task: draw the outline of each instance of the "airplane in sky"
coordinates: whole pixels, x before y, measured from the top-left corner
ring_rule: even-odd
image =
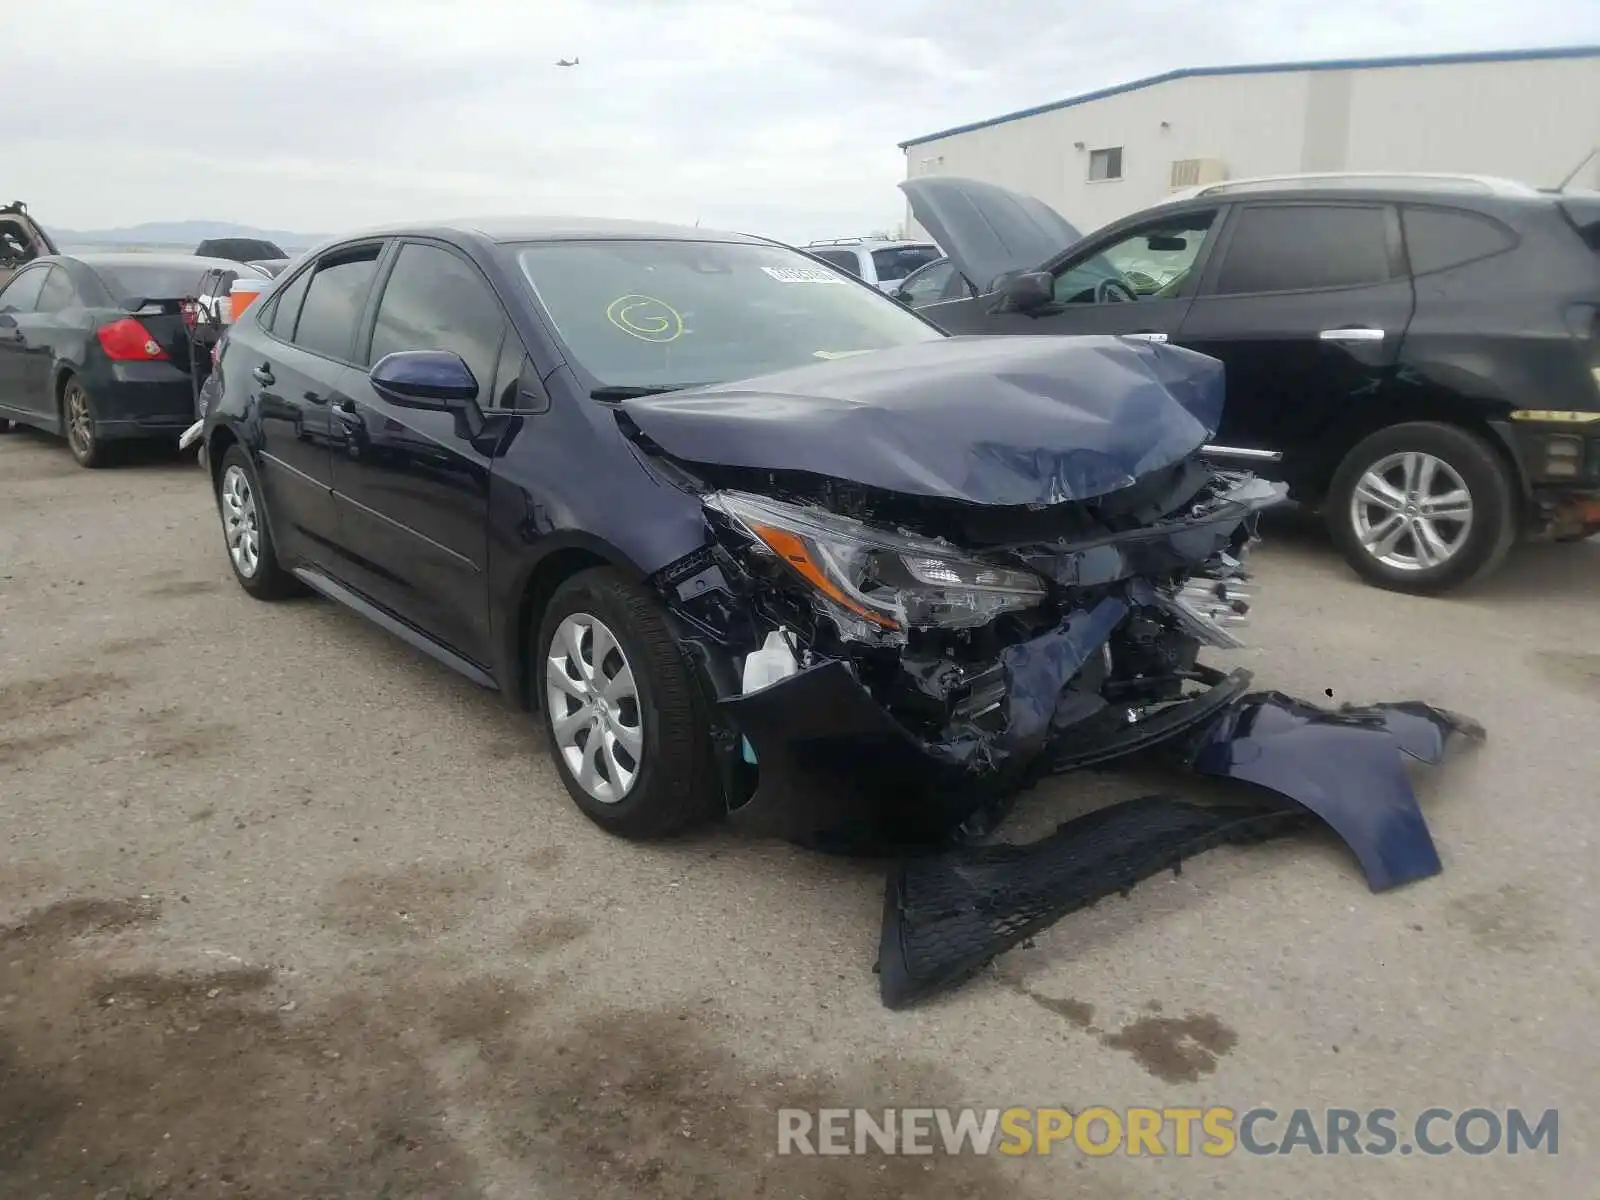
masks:
[[[568,60],[564,58],[558,60],[555,65],[559,67],[573,67],[579,65],[579,58],[575,56],[572,60]]]

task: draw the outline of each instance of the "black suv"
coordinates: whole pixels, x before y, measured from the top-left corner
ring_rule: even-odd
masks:
[[[1182,345],[1221,359],[1227,371],[1227,403],[1212,453],[1288,483],[1293,497],[1321,510],[1350,564],[1370,582],[1402,591],[1438,592],[1490,573],[1518,537],[1577,541],[1600,531],[1600,195],[1549,193],[1514,183],[1470,177],[1394,176],[1301,176],[1210,185],[1124,218],[1079,241],[1062,235],[1065,222],[1035,199],[980,182],[943,177],[902,182],[917,218],[971,284],[917,310],[951,333],[1117,334]]]

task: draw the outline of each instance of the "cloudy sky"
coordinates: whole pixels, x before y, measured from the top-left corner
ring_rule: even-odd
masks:
[[[0,87],[7,125],[1,153],[3,199],[24,198],[46,224],[81,230],[202,216],[322,234],[380,221],[477,213],[556,212],[680,220],[798,240],[891,226],[901,217],[902,139],[1182,66],[1600,42],[1600,4],[1593,0],[1080,0],[217,0],[40,0],[10,29]],[[577,55],[578,69],[556,69],[554,60]]]

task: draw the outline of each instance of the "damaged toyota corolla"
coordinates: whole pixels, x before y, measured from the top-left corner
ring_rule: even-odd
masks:
[[[1117,338],[949,337],[864,284],[793,250],[753,237],[626,223],[550,221],[381,230],[311,252],[225,338],[204,433],[231,563],[243,588],[266,599],[306,585],[349,606],[522,708],[540,708],[558,771],[579,808],[604,828],[629,837],[659,837],[720,816],[826,850],[893,855],[881,967],[885,1001],[898,1005],[963,976],[1035,927],[1220,841],[1268,836],[1314,813],[1348,842],[1374,889],[1432,874],[1440,864],[1404,770],[1405,760],[1437,761],[1451,733],[1482,733],[1466,719],[1415,702],[1333,711],[1251,688],[1248,673],[1207,667],[1201,648],[1237,646],[1258,513],[1282,499],[1282,487],[1209,465],[1199,454],[1221,419],[1225,381],[1218,361],[1178,348]],[[1031,847],[985,844],[1014,795],[1040,777],[1141,754],[1250,785],[1227,807],[1152,796],[1097,812]]]

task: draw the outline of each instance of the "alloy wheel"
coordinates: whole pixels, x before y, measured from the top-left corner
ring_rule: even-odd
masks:
[[[1421,571],[1439,567],[1454,557],[1468,543],[1474,516],[1472,495],[1461,475],[1445,460],[1421,451],[1407,451],[1389,455],[1372,464],[1359,478],[1350,501],[1350,519],[1362,548],[1378,562],[1397,571]]]
[[[244,579],[255,577],[260,561],[260,541],[258,510],[255,494],[249,477],[238,465],[229,465],[225,471],[221,486],[221,509],[228,549],[235,568]]]
[[[94,434],[87,393],[77,383],[69,383],[64,394],[64,404],[67,436],[70,448],[78,459],[85,460],[92,455],[94,447]]]
[[[558,748],[574,780],[593,800],[612,805],[625,798],[639,777],[644,749],[641,706],[634,672],[616,635],[601,621],[588,613],[571,613],[560,622],[551,641],[546,669],[546,713]]]

